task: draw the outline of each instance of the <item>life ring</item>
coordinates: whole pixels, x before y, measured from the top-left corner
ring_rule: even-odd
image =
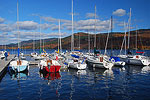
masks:
[[[111,62],[115,62],[115,59],[113,58],[112,57]]]

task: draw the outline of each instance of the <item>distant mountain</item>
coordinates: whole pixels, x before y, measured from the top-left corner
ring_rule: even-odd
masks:
[[[137,30],[138,33],[137,38],[137,44],[138,49],[150,49],[150,29],[139,29],[141,30]],[[114,33],[110,33],[108,42],[107,49],[110,49],[112,44],[112,48],[115,49],[120,49],[124,38],[124,33],[122,32],[112,32]],[[88,49],[88,33],[79,32],[74,34],[74,43],[75,49],[79,49],[79,45],[80,47],[80,49]],[[104,49],[106,44],[107,35],[109,34],[105,33],[99,33],[97,34],[96,35],[96,44],[97,49]],[[44,48],[47,49],[57,49],[58,43],[58,39],[56,38],[51,38],[47,39],[44,39]],[[130,49],[135,49],[136,46],[136,30],[130,32]],[[71,36],[66,37],[62,38],[62,48],[65,49],[70,49],[71,47]],[[21,42],[21,44],[22,48],[31,49],[33,48],[33,40],[28,40],[30,41],[25,41]],[[89,34],[90,38],[90,48],[93,49],[94,47],[94,34]],[[8,47],[6,48],[12,49],[12,46],[14,49],[17,48],[17,44],[10,44],[6,46]],[[35,43],[36,49],[39,49],[40,44],[40,40],[36,40]],[[127,33],[127,42],[128,40],[128,31]],[[1,49],[3,47],[1,46],[0,46]],[[80,41],[79,40],[80,38]],[[43,43],[42,44],[43,46]],[[80,43],[80,46],[79,44]]]

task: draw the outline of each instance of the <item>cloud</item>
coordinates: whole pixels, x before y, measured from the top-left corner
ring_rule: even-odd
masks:
[[[31,21],[22,21],[24,22],[19,22],[19,28],[22,30],[34,30],[38,28],[38,23]],[[17,23],[16,24],[17,26]]]
[[[96,19],[86,19],[88,20],[83,20],[75,21],[74,24],[74,30],[87,31],[87,30],[90,31],[94,31],[95,30],[95,26],[96,26],[96,30],[99,31],[103,31],[108,30],[110,20],[103,20],[103,21],[98,19],[94,20]],[[63,26],[65,28],[68,30],[71,30],[72,28],[72,24],[70,23],[64,23]]]
[[[61,23],[68,23],[72,21],[63,19],[57,19],[52,17],[45,17],[43,16],[40,18],[45,19],[43,20],[49,22],[54,23],[58,23],[59,20],[60,20]]]
[[[95,18],[95,13],[86,13],[86,18]],[[98,18],[98,15],[96,15],[96,18]]]
[[[5,19],[0,17],[0,23],[4,23]]]
[[[124,16],[126,14],[126,10],[122,9],[118,9],[112,13],[114,14],[112,15],[119,16]]]
[[[53,33],[55,32],[51,33],[47,33],[43,36],[48,37],[59,37],[60,35],[58,32]],[[66,36],[68,34],[66,33],[61,33],[61,38],[62,37]]]
[[[58,19],[51,17],[43,17],[45,16],[41,17],[43,19],[48,22],[58,22]]]
[[[73,13],[73,16],[77,16],[81,14],[78,13]],[[69,15],[72,15],[72,13],[69,13]]]
[[[54,27],[54,24],[50,24],[44,23],[45,24],[41,24],[41,29],[44,30],[51,28],[53,25]],[[39,26],[40,26],[40,25],[39,24]]]
[[[51,27],[51,30],[58,30],[59,29],[58,25],[55,25]]]
[[[0,31],[3,32],[9,32],[13,31],[15,27],[11,24],[0,24]]]

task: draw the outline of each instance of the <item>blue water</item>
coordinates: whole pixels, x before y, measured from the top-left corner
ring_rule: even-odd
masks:
[[[97,69],[96,68],[94,72],[94,69],[88,69],[85,71],[79,71],[70,69],[70,70],[60,72],[59,75],[53,77],[49,75],[41,76],[44,74],[40,73],[39,74],[39,70],[38,66],[31,66],[29,72],[30,73],[21,73],[18,75],[13,75],[11,76],[8,72],[2,80],[0,84],[0,100],[25,100],[29,99],[36,100],[51,100],[49,99],[56,100],[150,100],[150,69],[145,71],[143,71],[144,67],[130,66],[126,66],[125,69],[123,68],[114,67],[112,70]]]
[[[39,67],[37,66],[30,66],[30,69],[28,73],[12,74],[8,73],[8,71],[1,81],[0,86],[0,100],[28,100],[26,99],[33,100],[150,100],[150,67],[148,66],[143,67],[137,66],[136,66],[115,67],[111,70],[97,69],[92,69],[90,66],[87,70],[83,71],[79,71],[71,69],[62,71],[60,73],[54,74],[50,74],[40,73],[39,71]]]

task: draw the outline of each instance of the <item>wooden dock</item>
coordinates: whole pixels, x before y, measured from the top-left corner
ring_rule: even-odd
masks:
[[[7,71],[7,68],[10,62],[15,56],[16,55],[9,55],[7,59],[7,60],[6,62],[4,57],[4,59],[0,59],[0,82],[2,78],[3,78]]]
[[[39,61],[29,61],[29,65],[38,65],[39,63]]]

